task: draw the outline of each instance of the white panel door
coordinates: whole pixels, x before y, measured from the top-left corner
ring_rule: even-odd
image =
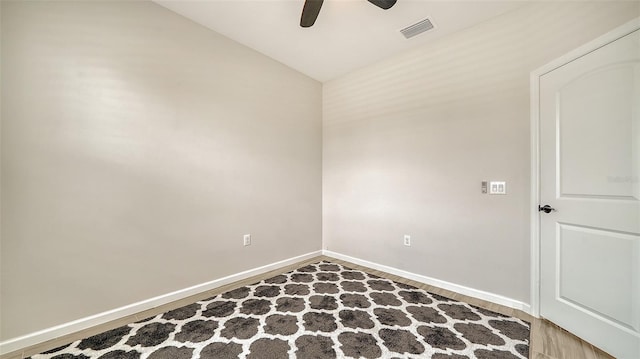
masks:
[[[640,30],[636,30],[540,76],[539,84],[540,146],[540,202],[555,209],[548,213],[540,212],[540,314],[620,359],[640,359]]]

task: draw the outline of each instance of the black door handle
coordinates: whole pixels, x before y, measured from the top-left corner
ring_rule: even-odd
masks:
[[[539,204],[538,208],[539,212],[542,211],[546,213],[549,213],[553,211],[556,211],[556,209],[551,207],[552,206],[547,205],[541,206]]]

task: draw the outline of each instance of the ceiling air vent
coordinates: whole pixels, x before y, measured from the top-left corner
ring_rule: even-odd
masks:
[[[429,19],[425,19],[420,21],[401,30],[400,31],[406,39],[408,39],[426,31],[433,29],[433,25]]]

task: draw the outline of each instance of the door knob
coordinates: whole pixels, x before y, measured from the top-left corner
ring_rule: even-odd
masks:
[[[551,207],[552,206],[547,205],[541,206],[539,204],[538,209],[540,211],[542,211],[546,213],[549,213],[553,211],[556,211],[556,209]]]

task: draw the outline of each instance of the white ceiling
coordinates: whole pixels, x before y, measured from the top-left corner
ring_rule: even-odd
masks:
[[[159,4],[194,21],[264,54],[322,82],[329,80],[398,53],[424,44],[446,35],[474,25],[523,5],[525,1],[496,1],[480,0],[470,1],[442,0],[437,1],[419,0],[399,0],[390,10],[383,10],[364,0],[325,0],[315,25],[310,28],[300,28],[299,23],[304,0],[154,0]],[[425,18],[429,18],[436,28],[408,40],[398,31]]]

